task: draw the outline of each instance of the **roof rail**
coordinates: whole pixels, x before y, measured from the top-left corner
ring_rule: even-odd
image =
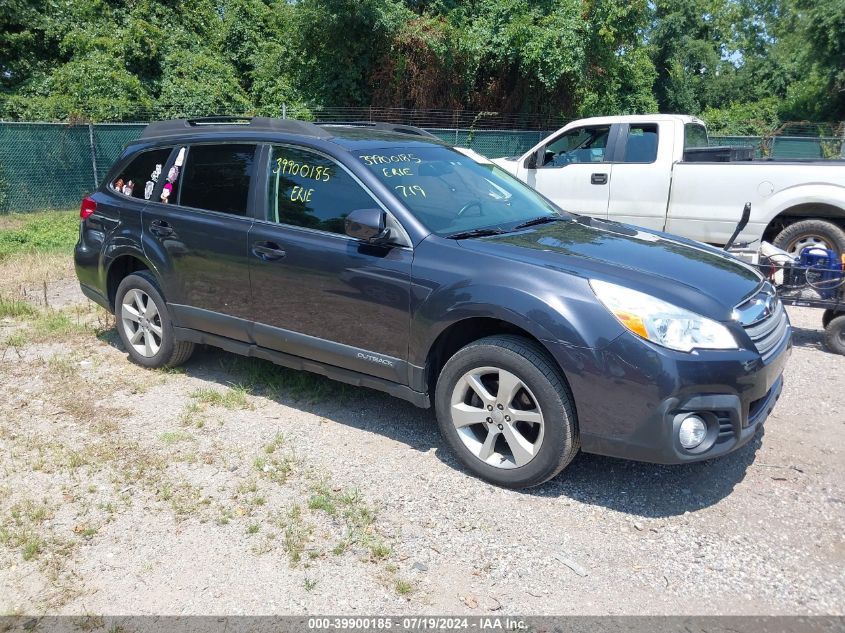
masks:
[[[206,127],[228,131],[245,128],[251,131],[286,132],[300,135],[324,138],[331,138],[331,134],[314,123],[292,119],[282,119],[266,117],[234,116],[211,116],[187,119],[178,119],[154,122],[148,124],[140,138],[148,138],[179,134],[198,130]]]
[[[326,126],[343,126],[366,127],[381,131],[393,132],[425,137],[440,140],[437,136],[421,128],[409,125],[383,122],[361,121],[339,122],[335,121],[327,122],[318,122],[319,125]]]

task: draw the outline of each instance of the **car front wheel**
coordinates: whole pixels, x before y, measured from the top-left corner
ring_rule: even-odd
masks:
[[[519,489],[541,484],[555,476],[574,458],[579,446],[572,396],[556,363],[541,346],[523,337],[502,335],[484,338],[465,346],[447,361],[438,379],[435,400],[438,423],[442,434],[453,451],[470,471],[489,482],[505,487]]]
[[[115,313],[119,335],[131,359],[138,364],[149,368],[174,367],[187,361],[194,349],[194,343],[175,340],[172,324],[166,304],[157,286],[155,278],[149,272],[141,271],[127,276],[118,287],[115,300]]]

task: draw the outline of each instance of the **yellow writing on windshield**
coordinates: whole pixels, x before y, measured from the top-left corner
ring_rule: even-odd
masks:
[[[402,194],[405,198],[418,196],[427,197],[425,190],[421,186],[417,185],[397,185],[394,189]]]
[[[330,180],[331,176],[331,172],[328,166],[317,165],[317,166],[306,163],[302,163],[286,158],[280,157],[276,159],[276,165],[272,173],[276,175],[285,175],[298,176],[303,178],[326,182]]]
[[[402,154],[386,155],[362,155],[358,157],[368,166],[372,166],[395,163],[414,163],[418,164],[422,162],[420,158],[411,153],[400,153]]]

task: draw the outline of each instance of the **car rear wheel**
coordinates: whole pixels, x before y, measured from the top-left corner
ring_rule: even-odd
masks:
[[[149,368],[174,367],[187,361],[194,349],[194,344],[190,342],[176,341],[166,304],[158,288],[154,277],[148,272],[140,271],[127,276],[118,287],[115,300],[115,313],[119,335],[131,359],[138,364]]]
[[[464,347],[447,361],[437,382],[435,402],[439,427],[449,446],[469,471],[494,484],[517,489],[538,485],[554,477],[574,458],[579,446],[572,396],[556,363],[541,346],[525,338],[509,335],[483,338]]]
[[[786,251],[794,257],[798,257],[803,249],[814,246],[835,251],[839,257],[845,252],[845,231],[834,223],[823,220],[810,219],[793,223],[786,227],[775,237],[774,245]]]

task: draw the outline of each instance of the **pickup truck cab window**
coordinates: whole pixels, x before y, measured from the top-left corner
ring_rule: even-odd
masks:
[[[610,126],[601,126],[597,127],[584,127],[570,130],[546,146],[542,168],[562,167],[574,163],[600,163],[606,160],[605,154],[610,133]]]
[[[190,146],[181,180],[181,191],[178,195],[178,201],[180,205],[194,208],[220,212],[244,217],[247,212],[247,201],[254,163],[256,146],[252,144],[210,144]]]
[[[657,159],[658,141],[658,126],[654,124],[629,125],[626,139],[624,156],[622,162],[629,163],[652,163]]]
[[[332,160],[322,155],[302,149],[285,146],[272,146],[268,169],[268,184],[269,218],[273,222],[335,233],[344,234],[344,218],[353,210],[377,207],[376,202],[345,170]]]
[[[707,131],[703,125],[696,123],[686,123],[684,126],[684,149],[701,148],[709,147],[709,141]]]

